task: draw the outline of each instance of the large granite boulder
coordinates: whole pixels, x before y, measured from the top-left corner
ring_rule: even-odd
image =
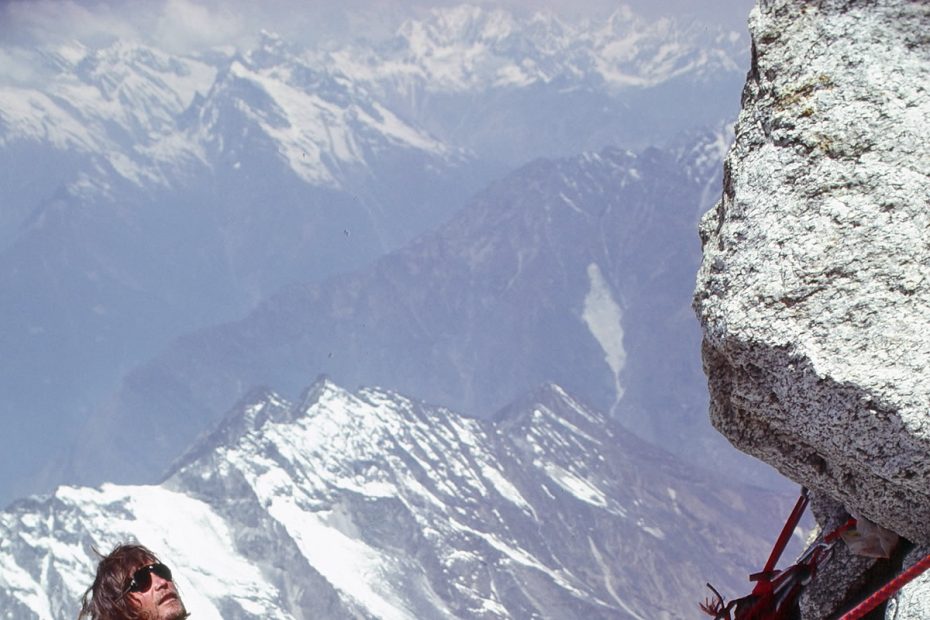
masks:
[[[726,161],[723,198],[701,223],[704,257],[694,303],[704,329],[703,355],[711,393],[711,417],[715,426],[739,448],[770,463],[786,475],[915,543],[930,544],[930,3],[910,0],[761,0],[749,19],[754,45],[735,141]]]

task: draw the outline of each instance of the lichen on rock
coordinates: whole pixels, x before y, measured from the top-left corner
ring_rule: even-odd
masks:
[[[704,329],[703,354],[711,392],[711,421],[735,446],[770,463],[782,473],[915,543],[930,545],[930,3],[907,0],[840,1],[761,0],[749,18],[754,47],[734,142],[725,164],[723,197],[700,223],[704,255],[693,304]]]

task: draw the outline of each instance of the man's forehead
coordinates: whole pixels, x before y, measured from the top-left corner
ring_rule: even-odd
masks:
[[[156,559],[152,557],[144,557],[139,560],[133,564],[132,569],[133,572],[147,566],[157,563]]]

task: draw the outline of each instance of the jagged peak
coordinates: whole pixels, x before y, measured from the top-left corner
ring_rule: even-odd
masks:
[[[255,386],[243,395],[214,428],[202,435],[192,446],[169,467],[164,479],[172,477],[176,472],[221,447],[232,445],[246,434],[260,430],[266,423],[285,419],[292,408],[291,404],[268,387],[262,386]]]
[[[553,382],[548,382],[539,386],[494,414],[491,418],[493,422],[509,432],[522,432],[517,429],[536,424],[545,419],[563,420],[589,428],[605,426],[609,423],[606,415],[582,403],[559,385]]]
[[[424,36],[434,42],[444,43],[466,41],[495,42],[507,36],[513,31],[516,24],[512,14],[502,9],[486,9],[472,4],[463,4],[455,6],[431,9],[426,20],[407,20],[398,28],[398,36],[411,41]]]
[[[175,55],[153,46],[137,41],[120,38],[115,40],[107,46],[91,50],[83,46],[83,53],[80,60],[76,64],[79,71],[94,73],[101,71],[112,71],[114,66],[127,65],[133,65],[163,73],[186,73],[186,65],[190,59]],[[80,48],[71,50],[70,57],[76,60],[81,50]]]
[[[190,611],[216,618],[241,609],[243,618],[303,613],[321,599],[346,602],[346,609],[380,617],[471,617],[484,601],[493,600],[503,616],[526,615],[523,591],[513,599],[501,597],[495,584],[528,578],[539,600],[559,600],[568,617],[614,616],[636,608],[637,618],[649,608],[650,591],[626,585],[639,575],[623,557],[645,558],[644,566],[661,565],[665,550],[660,541],[693,518],[677,508],[694,506],[690,493],[658,468],[619,470],[609,468],[614,448],[605,442],[600,450],[590,450],[562,430],[541,436],[528,454],[514,443],[483,434],[475,421],[447,424],[441,409],[430,409],[437,415],[393,445],[373,444],[365,434],[342,432],[343,445],[301,429],[285,439],[283,432],[245,447],[166,485],[61,489],[56,496],[22,504],[18,511],[0,513],[0,532],[13,543],[3,547],[0,569],[0,604],[26,602],[18,609],[55,609],[42,616],[61,618],[94,574],[92,548],[108,549],[118,540],[138,539],[171,562],[185,590]],[[613,605],[604,604],[600,577],[586,577],[593,564],[623,571],[613,582],[624,586]],[[316,403],[347,393],[323,376],[306,393],[316,392]],[[560,386],[548,382],[535,393],[562,403],[575,402]],[[683,526],[684,547],[699,549],[698,560],[711,552],[698,534]],[[395,397],[390,391],[369,387],[356,392],[359,400]],[[485,570],[493,581],[476,589],[468,575]],[[294,578],[311,594],[298,599],[289,596]],[[435,593],[452,581],[454,598],[439,600]],[[248,401],[273,398],[271,391],[258,389]],[[736,532],[740,544],[753,543],[740,526]],[[712,515],[724,514],[718,503],[709,502]],[[332,602],[330,616],[347,616]]]
[[[167,479],[218,450],[252,450],[246,446],[259,436],[276,442],[281,437],[306,432],[325,444],[329,442],[357,444],[359,439],[365,441],[386,435],[395,434],[401,421],[412,408],[412,401],[390,391],[377,388],[363,388],[354,393],[340,386],[325,375],[319,375],[312,385],[305,389],[295,404],[266,387],[255,387],[231,409],[215,429],[203,435],[190,450],[171,466],[163,479]]]
[[[349,393],[339,386],[326,374],[319,374],[312,384],[303,391],[299,399],[297,409],[305,412],[322,402],[335,396],[342,396]]]
[[[51,48],[38,48],[35,52],[38,57],[43,61],[46,66],[56,72],[71,72],[93,51],[82,43],[76,40],[71,41],[59,44]]]
[[[298,53],[296,46],[282,38],[281,36],[274,32],[262,29],[259,36],[259,42],[255,48],[246,52],[244,56],[250,66],[257,68],[265,68],[294,60]]]

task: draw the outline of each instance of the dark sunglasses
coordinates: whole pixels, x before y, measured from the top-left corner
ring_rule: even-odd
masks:
[[[123,597],[130,592],[145,592],[151,587],[152,583],[151,575],[153,573],[166,581],[172,581],[172,574],[170,569],[165,565],[161,563],[153,563],[140,568],[133,573],[129,582],[122,595]]]

